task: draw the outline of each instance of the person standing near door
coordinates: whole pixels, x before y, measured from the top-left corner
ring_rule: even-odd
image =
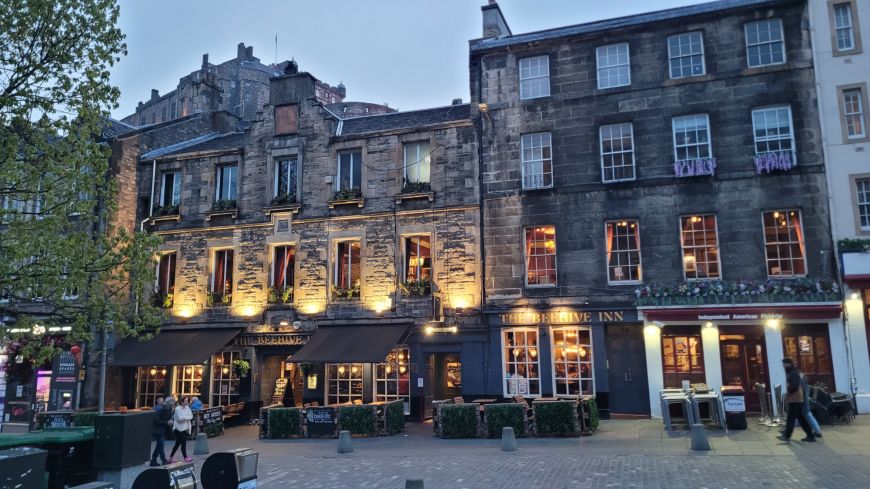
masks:
[[[801,441],[806,442],[816,442],[815,436],[803,411],[804,400],[804,396],[801,379],[801,375],[791,358],[785,357],[782,362],[786,375],[786,392],[787,413],[786,428],[784,433],[776,437],[782,441],[789,442],[794,429],[795,419],[799,422],[806,435]]]

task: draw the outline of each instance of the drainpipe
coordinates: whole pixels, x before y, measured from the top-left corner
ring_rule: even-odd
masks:
[[[149,196],[149,200],[148,217],[141,221],[140,226],[140,232],[144,232],[144,226],[147,222],[153,215],[153,203],[154,195],[156,180],[156,159],[152,161],[152,169],[151,188]]]

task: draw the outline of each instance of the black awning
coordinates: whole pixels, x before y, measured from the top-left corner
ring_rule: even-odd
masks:
[[[222,348],[240,333],[241,329],[230,329],[192,330],[164,330],[149,341],[140,341],[136,338],[128,338],[115,348],[113,365],[118,366],[171,365],[191,365],[203,363],[213,354]]]
[[[384,362],[389,352],[397,346],[408,329],[408,324],[391,324],[389,325],[332,326],[321,326],[301,349],[289,359],[293,362],[335,363],[341,362],[356,363],[377,363]]]

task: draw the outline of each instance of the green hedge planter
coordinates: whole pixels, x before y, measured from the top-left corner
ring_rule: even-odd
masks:
[[[224,430],[224,426],[223,421],[219,421],[215,423],[205,427],[203,431],[209,438],[215,437],[223,434]]]
[[[388,404],[385,408],[385,417],[386,431],[388,435],[392,435],[404,431],[405,425],[404,405],[403,401],[395,401]]]
[[[487,435],[491,438],[501,438],[503,427],[512,427],[514,432],[515,436],[526,436],[526,425],[525,406],[517,403],[505,403],[503,404],[488,404],[484,406],[484,414],[487,431]]]
[[[340,408],[338,414],[340,429],[350,431],[351,435],[360,435],[371,436],[377,433],[376,426],[377,420],[376,407],[369,405],[357,405],[353,406],[345,406]]]
[[[77,412],[73,413],[72,418],[72,422],[73,426],[79,427],[86,426],[94,426],[95,420],[99,414],[98,412],[94,411],[85,411],[83,412]]]
[[[440,411],[440,436],[443,438],[476,438],[480,436],[479,417],[479,405],[475,404],[446,404],[441,406]]]
[[[592,398],[588,400],[589,420],[590,428],[593,432],[597,430],[599,426],[599,412],[597,406],[597,402],[596,398]]]
[[[272,408],[267,411],[267,438],[272,439],[282,439],[296,437],[300,437],[302,433],[301,413],[299,409],[295,408]]]
[[[568,401],[557,401],[555,402],[547,402],[533,403],[535,417],[536,431],[538,436],[578,436],[579,434],[576,408],[574,402]]]

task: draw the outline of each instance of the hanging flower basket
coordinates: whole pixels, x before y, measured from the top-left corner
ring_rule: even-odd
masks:
[[[248,374],[250,370],[250,363],[246,360],[238,359],[233,361],[231,365],[232,371],[237,377],[241,378],[245,378]]]

